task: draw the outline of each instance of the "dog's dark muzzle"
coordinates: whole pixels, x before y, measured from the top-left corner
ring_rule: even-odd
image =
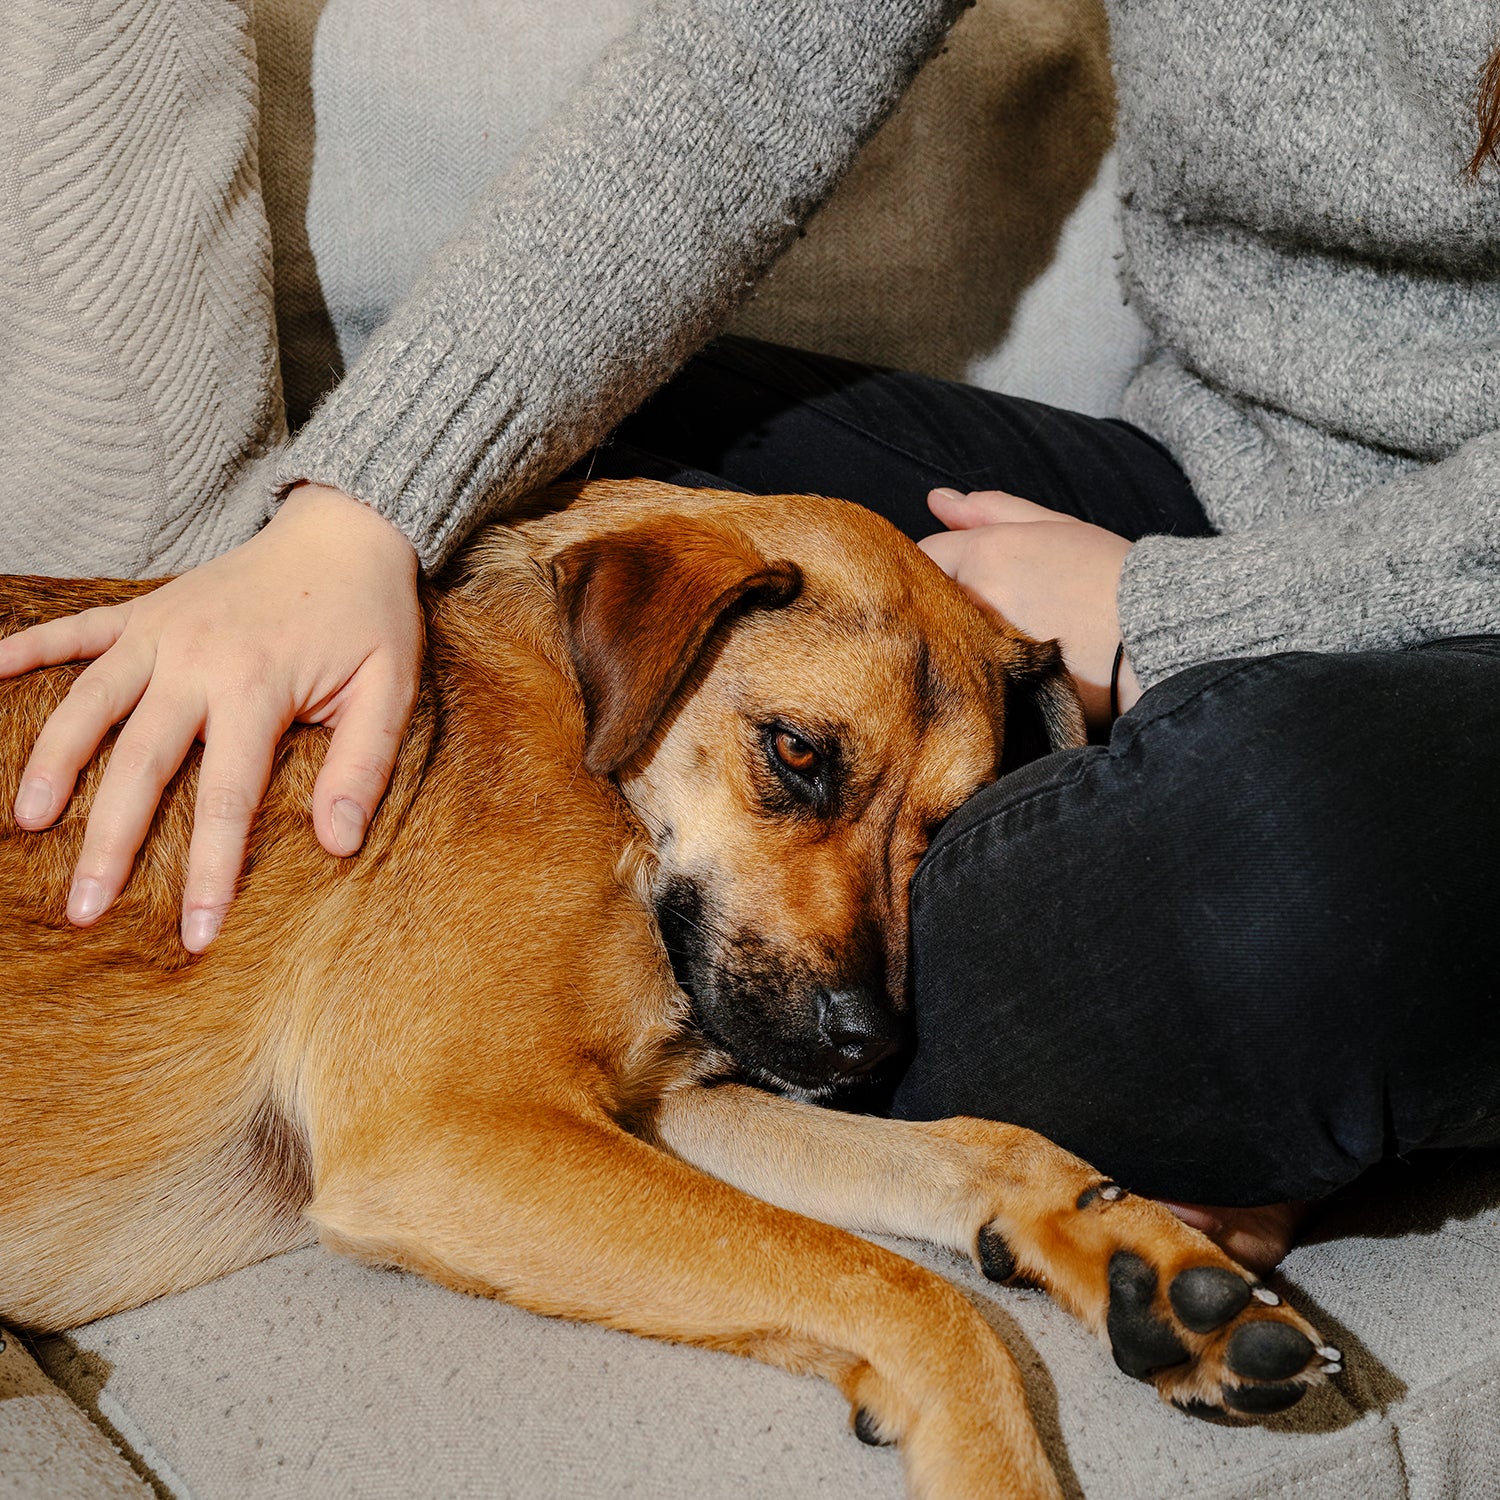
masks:
[[[887,996],[876,942],[864,942],[862,962],[826,966],[821,974],[775,950],[751,932],[725,933],[710,912],[701,887],[683,876],[668,881],[656,899],[656,916],[677,982],[691,999],[696,1024],[710,1042],[730,1053],[751,1075],[771,1084],[824,1093],[863,1077],[912,1044],[912,1023]]]

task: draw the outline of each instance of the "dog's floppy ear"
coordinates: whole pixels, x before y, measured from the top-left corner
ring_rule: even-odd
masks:
[[[1002,774],[1054,750],[1087,744],[1087,731],[1081,702],[1066,669],[1061,649],[1056,640],[1038,641],[1016,634],[1009,636],[1003,671],[998,674],[1003,684],[1005,736],[1000,767]]]
[[[583,694],[587,727],[585,768],[600,776],[615,771],[641,749],[718,625],[737,610],[788,604],[802,586],[801,570],[789,562],[766,562],[745,539],[728,529],[687,518],[675,517],[574,543],[557,556],[552,566],[561,620]]]

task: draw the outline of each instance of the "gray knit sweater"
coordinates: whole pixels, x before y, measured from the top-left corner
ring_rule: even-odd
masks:
[[[1158,346],[1129,389],[1124,414],[1163,440],[1185,467],[1220,535],[1209,540],[1145,539],[1128,556],[1118,599],[1131,659],[1144,684],[1201,659],[1284,650],[1396,647],[1455,633],[1500,633],[1500,192],[1493,169],[1475,186],[1461,176],[1473,143],[1473,84],[1493,42],[1490,0],[1337,7],[1290,0],[1114,0],[1127,285]],[[407,532],[430,568],[476,524],[586,451],[713,332],[828,192],[963,6],[954,0],[660,0],[475,214],[290,448],[279,477],[329,481],[364,499]]]

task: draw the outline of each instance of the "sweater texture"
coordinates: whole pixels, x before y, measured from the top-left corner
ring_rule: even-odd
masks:
[[[271,244],[260,192],[256,146],[257,66],[246,0],[3,0],[0,61],[0,467],[6,491],[0,510],[0,568],[7,572],[145,577],[187,568],[249,538],[264,517],[267,476],[255,461],[285,439],[273,314]]]
[[[1332,5],[1234,0],[1120,0],[1114,20],[1127,288],[1158,346],[1126,394],[1123,414],[1161,439],[1184,467],[1221,537],[1206,540],[1145,539],[1129,553],[1118,593],[1124,636],[1143,684],[1204,659],[1285,651],[1403,647],[1440,636],[1500,632],[1500,176],[1491,165],[1476,184],[1462,174],[1477,137],[1473,104],[1477,76],[1496,40],[1492,7],[1477,0]]]
[[[1297,0],[1116,0],[1111,20],[1118,89],[1126,290],[1152,332],[1155,347],[1127,393],[1124,415],[1161,439],[1185,468],[1220,536],[1205,540],[1146,538],[1129,553],[1118,594],[1124,637],[1143,685],[1200,660],[1299,649],[1394,648],[1453,634],[1500,632],[1500,193],[1493,168],[1469,182],[1475,80],[1494,40],[1483,0],[1331,7]],[[504,179],[292,445],[279,478],[318,478],[354,493],[401,526],[431,568],[476,524],[586,451],[717,329],[840,176],[962,7],[951,0],[815,0],[792,7],[761,0],[667,0],[651,9]]]
[[[464,229],[430,264],[412,293],[302,430],[280,470],[284,483],[304,477],[335,485],[379,510],[412,538],[424,567],[438,566],[483,516],[544,482],[591,448],[717,331],[834,187],[969,0],[662,0],[607,54],[572,101],[480,201]]]
[[[500,180],[265,477],[250,460],[280,437],[265,229],[256,176],[254,64],[242,0],[111,0],[84,13],[60,0],[23,0],[0,129],[0,369],[10,423],[0,441],[13,487],[1,536],[10,568],[143,574],[193,564],[250,534],[292,482],[317,479],[353,493],[403,529],[431,570],[477,525],[584,454],[718,329],[833,188],[965,5],[954,0],[655,0]],[[1342,8],[1301,0],[1113,0],[1126,291],[1150,330],[1154,347],[1127,391],[1124,414],[1163,441],[1188,473],[1219,535],[1206,539],[1145,538],[1129,552],[1118,591],[1122,630],[1144,684],[1204,659],[1298,649],[1396,648],[1452,634],[1500,632],[1500,171],[1467,180],[1477,76],[1495,40],[1489,0],[1370,1]]]

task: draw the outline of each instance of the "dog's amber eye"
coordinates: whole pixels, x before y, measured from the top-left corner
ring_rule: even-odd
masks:
[[[792,731],[783,729],[775,732],[772,742],[775,754],[784,766],[799,776],[807,778],[815,777],[821,765],[822,757],[815,747]]]
[[[839,747],[830,739],[821,745],[781,722],[772,722],[761,727],[761,749],[765,760],[776,781],[766,786],[766,806],[771,815],[790,815],[807,811],[826,817],[834,812],[841,769]]]

